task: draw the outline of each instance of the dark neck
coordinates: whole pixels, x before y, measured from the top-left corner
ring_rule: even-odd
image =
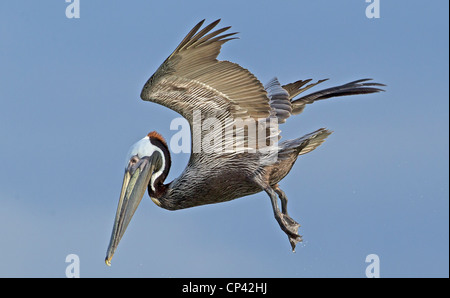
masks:
[[[157,177],[153,183],[153,189],[152,186],[152,182],[149,183],[148,188],[148,193],[150,197],[158,199],[163,197],[167,190],[168,184],[163,184],[168,175],[171,166],[171,162],[170,153],[166,143],[158,138],[150,137],[150,142],[154,145],[158,147],[163,153],[163,164],[164,168],[162,174]]]

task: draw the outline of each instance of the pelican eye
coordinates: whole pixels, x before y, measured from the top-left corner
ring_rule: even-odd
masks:
[[[129,163],[131,166],[136,164],[139,160],[139,159],[137,155],[133,156],[130,160]]]

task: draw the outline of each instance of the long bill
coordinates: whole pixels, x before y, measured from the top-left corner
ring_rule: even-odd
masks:
[[[160,158],[158,152],[149,157],[142,157],[134,167],[128,167],[125,172],[117,210],[112,233],[105,260],[105,262],[109,267],[111,264],[111,260],[124,233],[146,191],[152,175],[155,169],[156,165]]]

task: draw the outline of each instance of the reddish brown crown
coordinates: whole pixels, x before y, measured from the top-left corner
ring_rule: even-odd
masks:
[[[158,140],[162,142],[166,147],[167,145],[167,144],[165,140],[158,132],[154,131],[150,132],[147,136],[150,138],[153,138]]]

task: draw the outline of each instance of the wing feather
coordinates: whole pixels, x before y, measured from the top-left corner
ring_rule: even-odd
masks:
[[[295,115],[300,114],[304,110],[305,106],[319,100],[335,97],[350,95],[365,94],[379,92],[385,90],[378,88],[373,88],[375,87],[385,86],[384,84],[369,82],[372,79],[362,79],[350,82],[342,85],[321,90],[304,96],[297,99],[293,100],[297,95],[329,79],[320,80],[316,83],[312,83],[304,87],[302,87],[311,81],[310,79],[303,81],[301,80],[282,86],[289,94],[289,98],[292,103],[292,114]]]
[[[192,124],[193,111],[198,109],[202,114],[202,118],[212,117],[267,118],[270,112],[269,100],[262,84],[251,72],[235,63],[216,60],[222,45],[233,38],[236,33],[224,33],[231,27],[226,27],[212,31],[221,20],[215,21],[201,29],[204,19],[192,29],[172,53],[145,84],[141,93],[142,100],[155,102],[177,111]]]

